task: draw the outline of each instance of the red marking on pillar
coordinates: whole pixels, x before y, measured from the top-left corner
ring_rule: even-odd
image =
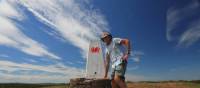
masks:
[[[99,47],[91,47],[90,50],[92,53],[99,53],[100,49]]]

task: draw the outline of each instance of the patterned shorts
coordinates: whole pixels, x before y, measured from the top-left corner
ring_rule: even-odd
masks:
[[[124,78],[125,74],[127,65],[127,61],[123,61],[122,63],[118,65],[114,68],[112,70],[111,79],[113,80],[115,75],[117,75],[121,77],[121,78],[125,80],[125,76]]]

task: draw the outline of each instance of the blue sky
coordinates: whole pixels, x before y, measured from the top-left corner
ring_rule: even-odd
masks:
[[[108,31],[112,33],[114,37],[128,38],[132,43],[133,48],[133,53],[129,60],[127,71],[127,80],[135,81],[152,80],[191,80],[200,79],[200,70],[198,70],[200,59],[199,38],[200,40],[200,11],[199,13],[200,5],[199,0],[129,0],[126,1],[114,0],[36,0],[0,0],[0,78],[1,76],[0,82],[68,82],[70,78],[79,77],[84,76],[85,60],[88,48],[89,40],[96,39],[98,38],[100,33],[104,31]]]

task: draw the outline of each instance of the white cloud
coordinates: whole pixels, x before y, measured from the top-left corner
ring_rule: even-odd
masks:
[[[68,61],[65,63],[72,65],[76,64],[75,63]]]
[[[6,82],[6,81],[10,82],[14,81],[19,82],[38,82],[36,83],[45,82],[64,82],[69,81],[70,78],[77,77],[82,74],[84,74],[82,69],[74,68],[75,67],[70,67],[66,66],[61,63],[59,63],[55,65],[46,65],[48,66],[37,65],[25,63],[18,63],[10,61],[2,60],[0,62],[0,71],[5,71],[8,73],[4,73],[0,72],[1,75],[0,76],[1,77],[0,82]],[[25,73],[26,71],[28,72],[37,71],[42,71],[47,73],[43,74],[45,73],[35,74],[27,74]],[[25,72],[23,73],[25,74],[12,74],[12,72],[15,72],[18,71]],[[53,75],[49,73],[57,73],[57,75]]]
[[[81,64],[85,64],[85,62],[83,61],[78,61],[75,63]]]
[[[132,51],[130,56],[129,59],[135,62],[134,63],[132,66],[131,64],[129,65],[128,63],[127,70],[130,71],[139,69],[140,66],[138,65],[140,65],[142,56],[144,56],[144,52],[138,51]]]
[[[193,44],[199,40],[200,37],[199,34],[200,27],[199,29],[200,22],[199,12],[200,4],[198,0],[192,0],[189,4],[182,7],[182,8],[174,6],[170,7],[167,12],[167,29],[166,36],[168,41],[176,41],[178,42],[177,46],[182,46],[187,47]],[[178,35],[179,34],[174,33],[174,31],[179,31],[180,33],[180,30],[185,30],[182,34]],[[183,29],[178,29],[181,28]],[[197,18],[194,18],[195,17]],[[192,19],[194,20],[191,20]],[[186,23],[183,23],[184,22]]]
[[[89,42],[89,40],[94,39],[96,39],[98,34],[102,32],[104,30],[108,30],[107,27],[107,23],[102,15],[96,10],[89,10],[85,7],[74,0],[19,0],[19,4],[20,3],[36,16],[40,21],[53,28],[54,30],[55,31],[59,33],[65,41],[68,41],[75,46],[81,49],[81,52],[84,57],[85,58],[87,50],[88,50]],[[57,35],[53,34],[55,35],[53,36],[59,36]]]
[[[11,0],[9,4],[8,1],[4,0],[1,0],[0,3],[0,13],[1,11],[0,15],[5,17],[9,17],[13,18],[11,17],[18,18],[19,19],[20,17],[20,19],[23,18],[22,14],[19,14],[15,7],[14,8],[15,5]]]
[[[139,63],[141,61],[141,57],[145,54],[143,52],[139,51],[135,51],[131,53],[131,55],[130,59],[134,61],[135,62]]]
[[[15,48],[27,54],[37,56],[43,57],[47,57],[55,59],[59,59],[61,58],[57,56],[52,53],[49,52],[45,46],[34,40],[25,35],[24,33],[20,31],[16,25],[16,23],[10,19],[10,18],[23,19],[23,17],[22,13],[18,13],[17,7],[13,7],[15,6],[15,4],[7,2],[5,0],[1,0],[3,1],[0,1],[0,25],[1,23],[0,30],[0,45],[4,45],[6,46]]]
[[[5,54],[0,54],[0,57],[3,58],[8,58],[10,56]]]
[[[103,15],[96,10],[92,10],[86,7],[82,4],[75,0],[0,0],[0,24],[4,24],[0,26],[0,45],[9,47],[17,49],[27,54],[40,57],[46,57],[56,59],[62,59],[49,51],[48,51],[47,47],[40,43],[32,39],[22,32],[18,27],[19,26],[25,29],[24,25],[16,23],[19,21],[24,21],[24,19],[29,19],[26,12],[24,12],[25,9],[32,13],[36,18],[47,26],[53,28],[48,30],[50,31],[43,30],[54,37],[61,40],[61,41],[68,42],[77,47],[81,50],[80,52],[83,56],[85,58],[87,54],[86,54],[89,45],[89,41],[93,39],[97,39],[99,34],[104,30],[109,31],[107,27],[107,23]],[[0,61],[0,71],[5,71],[9,73],[0,72],[0,82],[50,82],[48,81],[56,82],[69,80],[69,78],[74,77],[78,75],[81,76],[82,70],[77,68],[71,67],[66,66],[61,63],[57,63],[56,65],[50,65],[46,66],[30,64],[26,63],[19,63],[8,61]],[[57,75],[53,76],[48,74],[33,75],[25,74],[13,74],[17,71],[43,71],[49,73],[59,73],[65,76]],[[31,61],[34,62],[36,61]],[[72,64],[74,63],[69,63]]]
[[[20,69],[21,70],[37,70],[49,72],[56,73],[69,74],[67,73],[72,72],[76,71],[75,72],[77,71],[76,75],[78,72],[76,68],[68,67],[66,67],[66,66],[60,63],[60,64],[53,65],[43,66],[30,64],[24,63],[17,63],[9,61],[1,60],[0,63],[1,68],[0,69],[3,70],[3,69],[9,71],[16,71]]]
[[[128,71],[135,70],[139,69],[139,66],[137,65],[135,66],[127,67],[127,69]]]
[[[187,31],[184,32],[180,39],[178,43],[179,46],[189,46],[193,44],[199,40],[200,40],[200,18],[197,23],[196,21],[192,23],[191,23]]]
[[[66,75],[55,75],[45,74],[29,75],[28,74],[24,75],[11,74],[7,73],[7,74],[0,73],[0,78],[1,76],[0,82],[3,83],[68,83],[70,78],[71,78],[70,76]]]
[[[33,63],[39,62],[37,60],[33,59],[29,59],[26,61]]]
[[[69,82],[69,78],[68,76],[54,75],[43,74],[39,75],[22,75],[8,74],[4,74],[0,73],[1,76],[0,77],[1,77],[0,82],[3,83],[65,83]]]

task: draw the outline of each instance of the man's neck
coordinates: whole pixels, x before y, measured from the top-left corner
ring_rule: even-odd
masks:
[[[110,42],[105,45],[109,46],[111,44],[112,40]]]

